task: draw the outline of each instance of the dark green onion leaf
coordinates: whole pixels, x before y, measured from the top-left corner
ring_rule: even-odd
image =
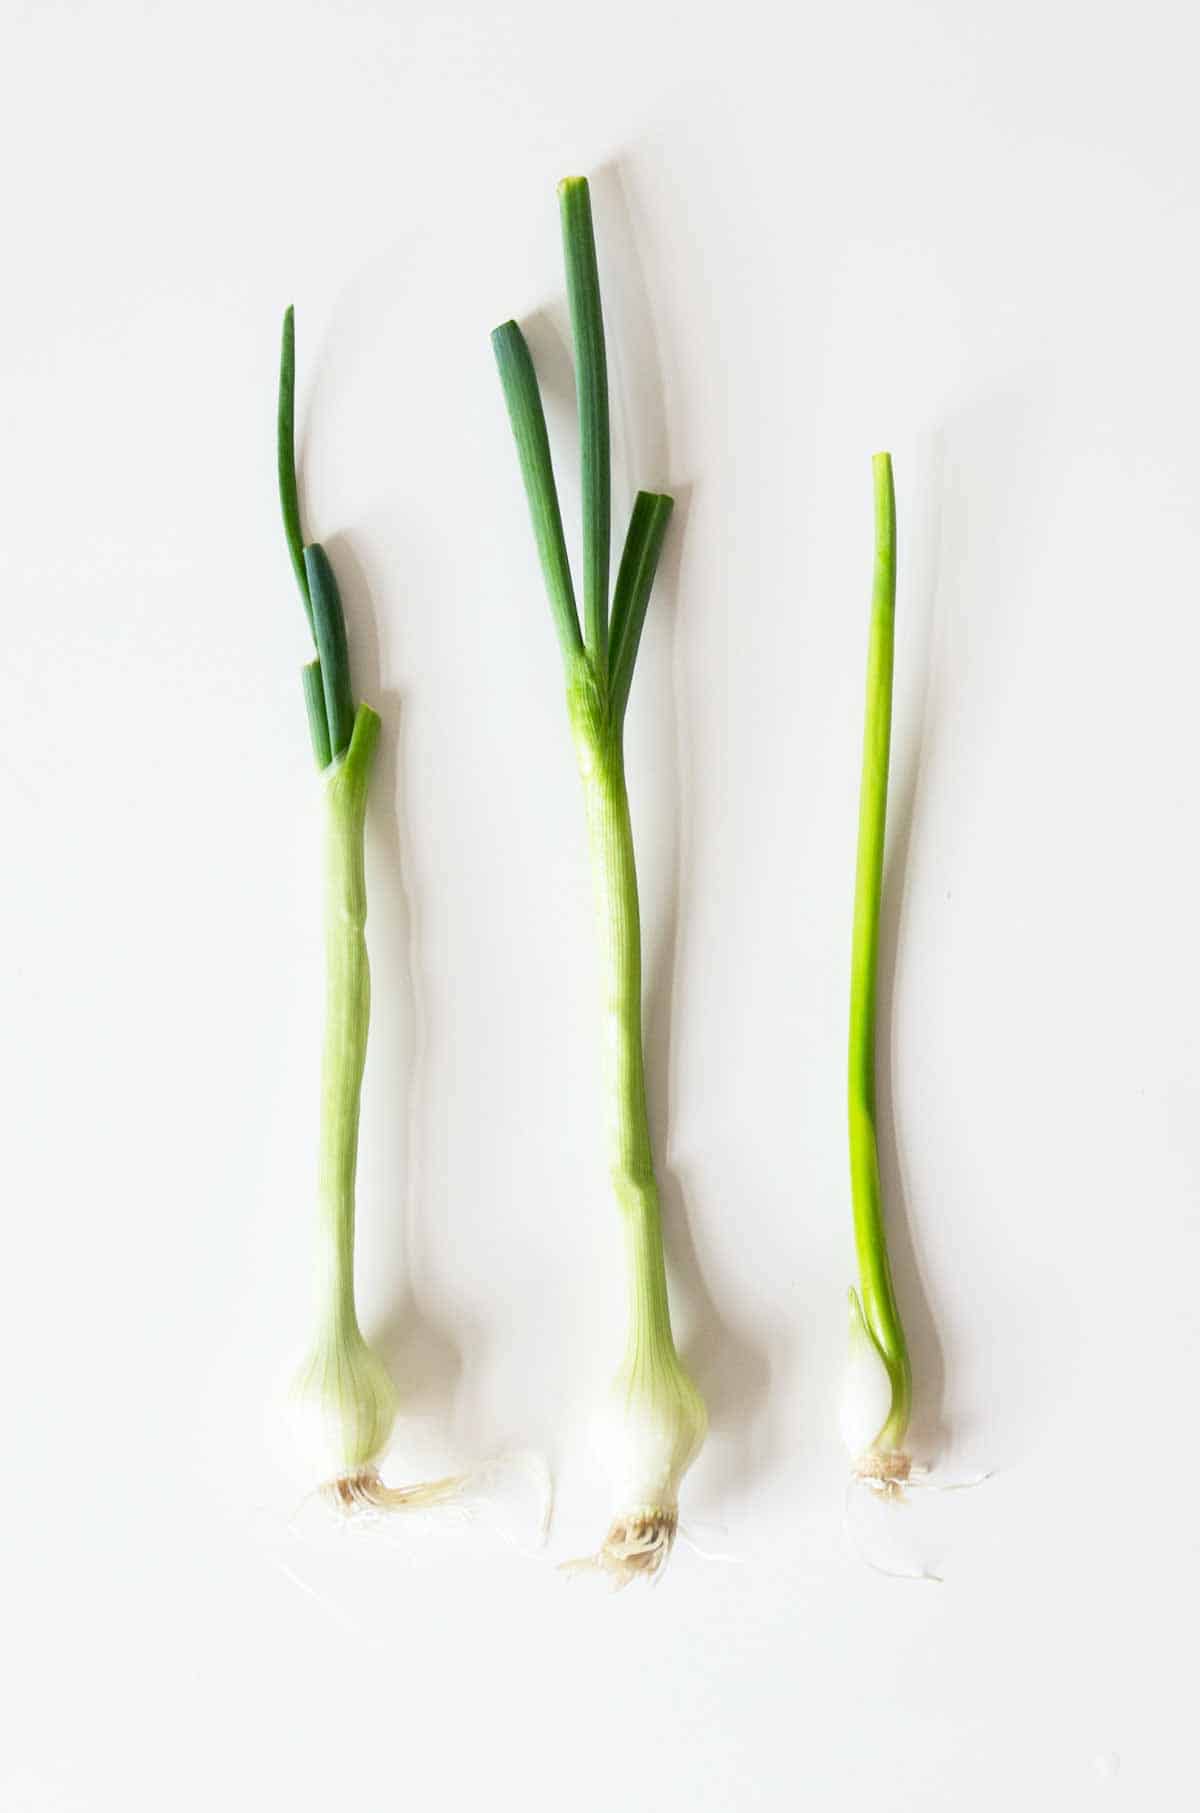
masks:
[[[312,604],[314,633],[322,678],[331,759],[338,756],[348,747],[353,729],[354,707],[350,681],[347,642],[343,610],[333,570],[322,547],[315,543],[304,548],[303,557]]]
[[[611,629],[611,710],[614,723],[619,724],[626,706],[648,604],[663,543],[673,507],[673,499],[668,495],[639,492],[632,515],[615,587]]]
[[[541,395],[528,346],[518,325],[511,320],[492,332],[491,340],[513,432],[544,580],[563,654],[569,659],[583,648]]]
[[[302,668],[302,682],[314,755],[318,769],[323,770],[330,762],[332,755],[324,695],[323,679],[319,660],[315,660]]]
[[[597,258],[588,183],[584,177],[564,178],[558,189],[573,340],[580,431],[583,529],[583,615],[585,640],[598,678],[603,682],[608,672],[608,623],[611,520],[610,440],[606,358]]]
[[[312,605],[305,566],[295,463],[294,434],[295,362],[294,310],[290,305],[285,312],[283,323],[277,417],[277,453],[279,490],[287,544],[311,630],[315,633]]]

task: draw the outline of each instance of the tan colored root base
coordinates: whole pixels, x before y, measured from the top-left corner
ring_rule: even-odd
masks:
[[[645,1509],[620,1518],[613,1523],[601,1548],[595,1555],[561,1564],[564,1572],[601,1572],[610,1578],[615,1590],[620,1590],[639,1578],[651,1579],[657,1575],[668,1559],[677,1532],[678,1518],[675,1510]]]
[[[334,1507],[347,1515],[420,1508],[443,1501],[455,1495],[466,1482],[466,1476],[451,1476],[440,1480],[403,1487],[390,1487],[384,1484],[375,1469],[365,1469],[355,1474],[343,1477],[329,1483],[323,1489],[323,1494]]]
[[[913,1472],[911,1457],[904,1453],[891,1452],[883,1454],[870,1453],[860,1456],[853,1469],[854,1477],[865,1482],[883,1498],[895,1501],[904,1500],[904,1486],[909,1480]]]

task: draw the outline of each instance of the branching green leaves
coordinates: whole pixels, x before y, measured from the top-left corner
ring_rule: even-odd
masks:
[[[546,587],[564,659],[571,665],[583,655],[601,693],[611,727],[620,733],[647,607],[672,504],[669,497],[644,492],[637,495],[609,615],[611,516],[610,438],[605,343],[590,196],[586,178],[568,178],[558,186],[574,347],[580,432],[583,524],[583,627],[581,631],[541,396],[528,347],[515,321],[494,331],[492,342],[511,422]]]

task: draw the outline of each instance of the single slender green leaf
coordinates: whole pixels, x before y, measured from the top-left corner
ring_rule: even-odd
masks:
[[[315,633],[312,605],[305,566],[295,463],[294,433],[295,360],[294,310],[291,305],[286,309],[283,322],[277,418],[277,451],[279,492],[287,544],[311,630]]]
[[[585,641],[597,675],[603,683],[608,673],[608,629],[611,516],[610,440],[606,356],[599,280],[589,188],[586,178],[575,177],[562,180],[558,187],[569,303],[572,325],[580,432],[583,527],[583,617]]]
[[[544,580],[564,658],[579,654],[582,642],[542,401],[528,346],[518,325],[511,320],[494,331],[491,340],[513,432]]]
[[[332,755],[324,695],[323,677],[319,660],[315,660],[302,668],[302,682],[314,755],[318,769],[323,770],[330,762]]]
[[[343,610],[333,570],[322,547],[315,543],[304,548],[304,561],[313,609],[313,623],[322,679],[331,758],[339,756],[349,745],[354,723],[354,705],[350,681],[348,651]]]
[[[877,1146],[875,1074],[878,963],[892,711],[895,625],[896,559],[895,497],[890,455],[883,453],[873,456],[875,550],[867,677],[852,948],[848,1089],[852,1202],[863,1314],[892,1381],[892,1410],[880,1438],[891,1447],[902,1443],[911,1409],[911,1368],[892,1279],[885,1228]]]
[[[615,586],[611,626],[611,713],[614,724],[620,724],[627,703],[647,608],[668,523],[673,509],[673,500],[669,495],[639,492],[633,510]]]

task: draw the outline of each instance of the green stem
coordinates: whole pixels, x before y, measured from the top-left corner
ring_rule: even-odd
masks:
[[[635,861],[620,730],[609,725],[597,685],[585,658],[580,661],[568,685],[568,705],[584,791],[601,958],[606,1065],[607,1127],[612,1188],[625,1230],[628,1271],[628,1361],[644,1359],[656,1364],[677,1359],[671,1328],[658,1191],[654,1172],[646,1095],[642,1031],[640,916]]]
[[[863,1312],[868,1328],[887,1367],[892,1389],[892,1408],[876,1445],[883,1450],[902,1447],[911,1409],[911,1368],[893,1285],[884,1224],[876,1129],[875,1050],[879,940],[892,708],[896,571],[895,499],[890,455],[883,453],[873,458],[876,544],[868,661],[852,954],[849,1059],[849,1136],[854,1225]]]
[[[365,704],[359,706],[346,756],[332,765],[325,780],[325,930],[327,975],[326,1020],[323,1058],[319,1166],[319,1196],[322,1254],[325,1266],[325,1302],[340,1333],[357,1332],[353,1277],[355,1186],[361,1087],[366,1053],[370,1004],[369,970],[364,931],[367,907],[364,866],[364,831],[369,769],[380,726],[377,714]]]

